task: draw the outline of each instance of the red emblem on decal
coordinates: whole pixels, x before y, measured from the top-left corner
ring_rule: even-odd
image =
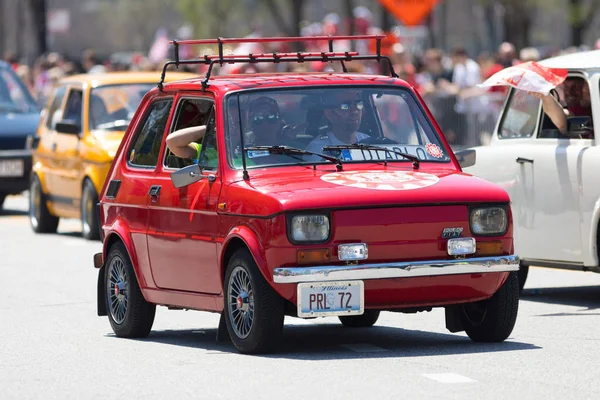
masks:
[[[429,143],[425,145],[427,153],[436,158],[443,158],[444,154],[440,147],[435,144],[431,143]]]

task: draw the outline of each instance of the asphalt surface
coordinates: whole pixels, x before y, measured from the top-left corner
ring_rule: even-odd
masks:
[[[89,242],[79,237],[80,227],[77,220],[61,220],[58,234],[36,236],[29,227],[25,197],[13,196],[6,200],[5,211],[0,217],[0,399],[240,399],[506,399],[595,399],[600,398],[599,340],[600,312],[600,274],[533,268],[521,299],[518,320],[510,338],[502,344],[479,344],[471,342],[464,333],[452,334],[445,330],[443,309],[416,314],[383,313],[375,327],[360,329],[343,328],[336,319],[301,320],[288,318],[284,330],[285,346],[278,354],[263,356],[242,356],[229,344],[215,342],[218,315],[192,311],[172,311],[158,307],[153,330],[147,339],[129,340],[114,337],[106,317],[96,317],[96,274],[91,257],[102,248],[100,242]]]

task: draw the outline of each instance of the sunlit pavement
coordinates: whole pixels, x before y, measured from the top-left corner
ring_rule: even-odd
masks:
[[[0,399],[101,399],[108,398],[137,399],[271,399],[448,399],[545,399],[564,398],[583,399],[600,398],[599,340],[600,312],[600,274],[533,268],[521,300],[519,318],[511,337],[502,344],[475,344],[464,333],[452,334],[445,330],[442,309],[416,314],[383,313],[375,328],[357,329],[343,328],[336,319],[303,320],[287,318],[282,352],[267,356],[242,356],[229,344],[215,342],[218,315],[192,311],[170,311],[159,307],[151,336],[143,340],[127,340],[114,337],[106,317],[96,317],[96,274],[91,257],[102,248],[100,242],[89,242],[79,237],[80,226],[77,220],[61,220],[58,234],[36,236],[30,229],[27,217],[27,200],[21,196],[11,196],[5,202],[5,211],[0,217]]]

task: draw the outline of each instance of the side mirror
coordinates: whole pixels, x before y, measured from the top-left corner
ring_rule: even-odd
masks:
[[[184,187],[203,179],[206,179],[210,182],[214,182],[217,178],[213,175],[203,175],[202,170],[199,165],[195,164],[185,167],[171,173],[170,177],[174,187],[179,188]]]
[[[455,156],[456,156],[461,168],[466,168],[475,165],[476,161],[476,150],[474,149],[463,149],[455,152]]]
[[[26,148],[28,149],[35,150],[38,148],[41,137],[40,137],[36,135],[28,135],[26,141]]]
[[[567,136],[575,136],[586,135],[593,131],[591,118],[588,116],[575,116],[567,118]]]
[[[80,132],[80,128],[76,121],[72,120],[61,120],[55,124],[55,130],[59,133],[71,134],[78,135]]]

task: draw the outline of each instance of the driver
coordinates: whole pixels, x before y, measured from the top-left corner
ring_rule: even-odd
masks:
[[[587,83],[584,79],[577,77],[568,77],[562,85],[566,106],[565,110],[561,105],[551,94],[545,95],[533,92],[528,92],[537,98],[542,100],[542,106],[544,111],[562,134],[567,134],[567,116],[587,116],[592,117],[591,102],[589,87]]]
[[[353,144],[370,137],[366,134],[358,132],[362,119],[362,112],[364,105],[359,92],[348,90],[342,90],[332,94],[324,108],[324,115],[328,123],[329,129],[326,134],[318,136],[309,143],[306,150],[317,153],[322,153],[324,146],[349,144]]]

